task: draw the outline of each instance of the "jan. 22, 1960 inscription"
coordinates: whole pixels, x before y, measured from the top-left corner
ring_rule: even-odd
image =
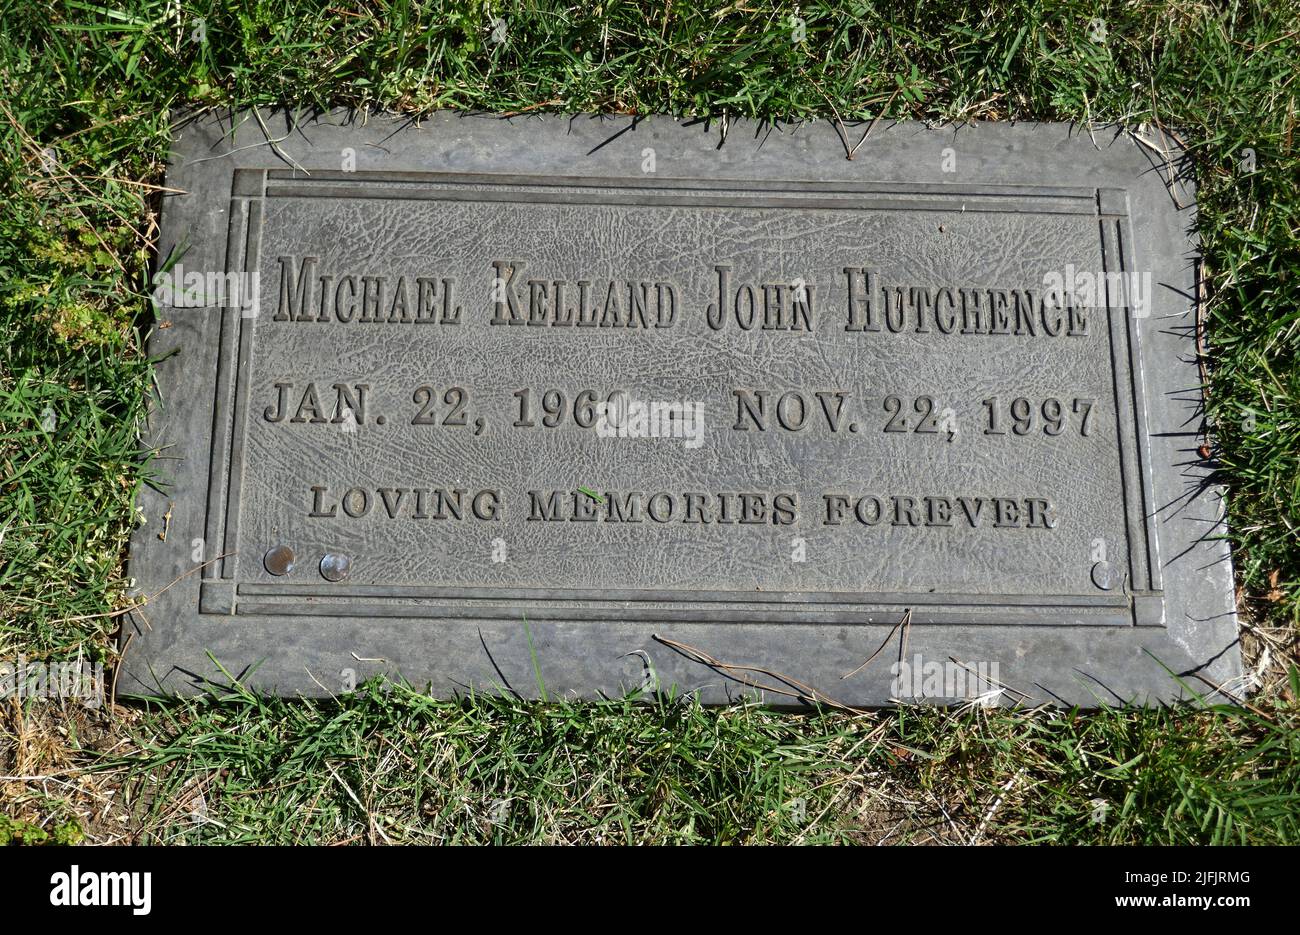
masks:
[[[148,429],[159,487],[142,493],[131,567],[141,604],[130,615],[122,691],[187,692],[230,677],[282,694],[339,694],[380,673],[444,695],[474,690],[581,696],[643,691],[695,692],[708,703],[756,694],[771,702],[1143,703],[1239,687],[1240,669],[1221,498],[1203,458],[1195,339],[1194,193],[1168,140],[1053,125],[874,128],[849,160],[836,126],[690,125],[670,119],[432,117],[419,125],[327,115],[298,122],[273,114],[195,121],[179,127],[155,286],[159,391]]]

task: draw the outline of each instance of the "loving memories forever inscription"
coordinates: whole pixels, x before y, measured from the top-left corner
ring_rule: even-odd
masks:
[[[1193,194],[1177,158],[1123,134],[1055,126],[879,127],[850,161],[832,125],[706,127],[664,119],[500,119],[439,114],[419,125],[328,115],[300,122],[273,143],[248,115],[191,122],[179,130],[156,286],[160,394],[149,425],[162,484],[143,494],[131,568],[144,603],[131,615],[125,690],[191,692],[225,672],[286,695],[340,693],[379,673],[445,694],[481,689],[573,695],[692,690],[711,703],[758,693],[774,704],[815,696],[860,706],[911,700],[1094,703],[1164,700],[1240,677],[1220,496],[1199,456],[1199,379],[1194,354]]]

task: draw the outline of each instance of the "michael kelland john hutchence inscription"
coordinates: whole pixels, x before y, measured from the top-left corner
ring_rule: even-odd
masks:
[[[287,693],[341,693],[372,674],[398,675],[440,693],[505,688],[536,694],[535,663],[550,693],[587,695],[672,687],[722,702],[747,690],[703,658],[779,672],[846,704],[962,698],[1092,703],[1177,698],[1182,680],[1203,689],[1241,676],[1221,504],[1201,457],[1199,377],[1194,357],[1193,194],[1166,142],[1063,126],[877,127],[849,162],[833,126],[711,128],[661,119],[436,117],[417,127],[389,120],[310,119],[270,145],[256,119],[208,119],[179,128],[164,217],[154,354],[162,359],[149,436],[164,489],[140,495],[145,522],[132,543],[132,573],[146,602],[132,616],[121,690],[189,691],[226,670],[260,687]],[[868,659],[906,617],[906,641]]]

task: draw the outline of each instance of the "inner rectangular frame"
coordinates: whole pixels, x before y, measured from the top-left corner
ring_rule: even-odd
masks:
[[[869,624],[896,621],[902,609],[912,608],[914,624],[1163,626],[1165,622],[1146,439],[1146,415],[1137,322],[1126,293],[1106,301],[1128,560],[1125,588],[1098,595],[1001,595],[920,593],[633,589],[518,588],[415,585],[308,584],[236,581],[234,574],[250,385],[251,350],[257,318],[236,308],[222,308],[205,528],[220,557],[204,567],[199,609],[202,614],[483,620],[518,618],[589,621],[746,622]],[[456,173],[316,172],[307,177],[287,170],[240,169],[233,174],[225,266],[228,272],[257,273],[265,198],[358,198],[583,203],[851,210],[920,210],[1083,215],[1097,218],[1104,272],[1127,273],[1135,268],[1126,190],[1047,186],[821,182],[813,181],[563,177]]]

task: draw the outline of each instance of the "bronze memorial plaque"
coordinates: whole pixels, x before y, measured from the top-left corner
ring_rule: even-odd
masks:
[[[696,692],[708,703],[755,695],[777,705],[819,698],[853,706],[925,701],[1108,703],[1165,701],[1240,679],[1232,582],[1220,493],[1199,455],[1202,397],[1194,350],[1194,191],[1171,141],[1060,125],[876,126],[850,160],[833,124],[710,126],[664,118],[434,116],[419,123],[331,114],[297,121],[270,112],[183,123],[170,169],[156,284],[158,388],[147,435],[158,487],[143,492],[131,563],[139,595],[118,690],[135,694],[192,692],[228,677],[280,694],[339,694],[380,673],[444,695],[476,690],[595,697],[633,691]]]

